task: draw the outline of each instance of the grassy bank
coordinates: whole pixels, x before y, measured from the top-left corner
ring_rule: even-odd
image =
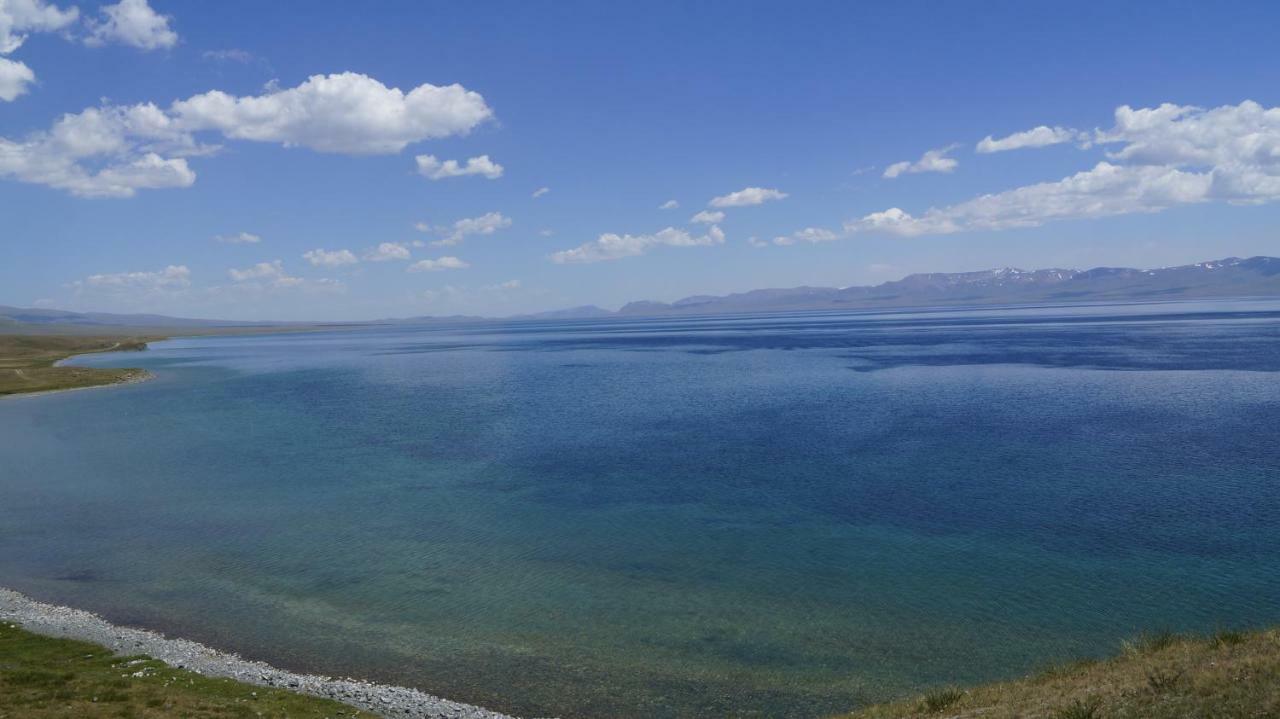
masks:
[[[1280,629],[1249,633],[1221,632],[1211,637],[1185,637],[1167,634],[1153,635],[1127,643],[1120,655],[1106,661],[1083,661],[1061,666],[1023,680],[968,688],[943,688],[908,701],[873,707],[847,715],[843,719],[897,719],[930,717],[1000,719],[1026,718],[1065,719],[1233,719],[1280,717]]]
[[[108,351],[145,349],[149,338],[129,337],[32,335],[0,335],[0,395],[4,395],[90,387],[137,380],[146,376],[143,370],[53,366],[59,361],[78,354]]]
[[[0,624],[0,719],[43,719],[57,717],[109,717],[113,719],[163,717],[240,718],[269,717],[370,717],[375,716],[334,701],[199,675],[144,657],[121,657],[93,644],[36,635],[9,624]]]

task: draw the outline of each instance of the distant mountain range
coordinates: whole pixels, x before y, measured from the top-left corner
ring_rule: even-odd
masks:
[[[916,274],[874,286],[854,286],[842,288],[804,287],[781,289],[762,289],[722,296],[695,295],[670,303],[646,301],[628,303],[615,313],[593,306],[528,315],[533,318],[682,315],[813,310],[865,309],[902,307],[1127,301],[1149,301],[1237,297],[1280,297],[1280,258],[1259,256],[1246,259],[1232,258],[1166,268],[1146,269],[1100,267],[1088,270],[1054,269],[1026,270],[1007,268],[973,272]]]
[[[85,313],[51,309],[0,306],[0,333],[7,331],[19,331],[23,328],[36,326],[55,330],[59,326],[85,329],[95,327],[126,327],[158,330],[175,329],[204,329],[270,327],[296,323],[264,322],[250,322],[183,318],[152,314],[141,314]]]
[[[563,319],[880,308],[1004,304],[1146,301],[1240,297],[1280,297],[1280,258],[1260,256],[1245,259],[1232,258],[1159,269],[1109,268],[1103,267],[1086,270],[1055,269],[1025,270],[1009,268],[960,273],[915,274],[879,285],[838,288],[806,287],[755,290],[723,296],[696,295],[670,303],[647,301],[632,302],[615,311],[586,306],[519,316],[507,319]],[[149,328],[157,331],[182,329],[225,330],[287,326],[306,327],[317,323],[244,322],[182,318],[141,314],[80,313],[49,309],[28,309],[0,306],[0,332],[38,327],[50,330],[63,326],[80,328],[109,327]],[[473,322],[483,317],[418,317],[384,322]],[[329,326],[368,323],[333,323]]]

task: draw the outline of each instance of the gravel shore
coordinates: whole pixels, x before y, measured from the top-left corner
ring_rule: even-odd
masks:
[[[167,638],[153,631],[117,626],[90,612],[39,602],[12,590],[0,589],[0,621],[12,623],[39,634],[85,641],[104,646],[119,654],[143,654],[177,667],[208,676],[229,678],[250,684],[280,688],[334,700],[387,717],[419,719],[514,719],[508,716],[471,705],[450,701],[410,688],[377,684],[363,681],[294,673],[213,649],[197,642]]]

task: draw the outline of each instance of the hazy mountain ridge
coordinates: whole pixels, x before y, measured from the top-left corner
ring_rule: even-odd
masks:
[[[669,303],[645,301],[629,303],[619,310],[619,315],[638,315],[816,309],[857,309],[883,307],[960,304],[999,304],[1033,302],[1078,302],[1260,296],[1280,296],[1280,258],[1259,256],[1250,258],[1229,258],[1180,266],[1152,269],[1098,267],[1089,270],[1004,268],[972,272],[915,274],[879,285],[838,288],[806,287],[755,290],[723,296],[695,296]]]
[[[695,295],[669,303],[645,300],[628,303],[615,312],[591,305],[513,316],[505,319],[580,319],[622,316],[646,316],[811,310],[863,309],[930,306],[1109,301],[1141,301],[1243,297],[1280,297],[1280,257],[1257,256],[1249,258],[1234,257],[1186,265],[1152,269],[1101,267],[1085,270],[1055,268],[1031,270],[1008,268],[952,273],[921,273],[873,286],[768,288],[721,296]],[[0,330],[39,327],[144,327],[158,329],[314,326],[318,323],[235,321],[181,318],[150,314],[83,313],[49,309],[30,309],[0,306]],[[491,318],[458,315],[449,317],[424,316],[382,321],[400,323],[421,322],[452,323],[484,321]],[[361,325],[369,322],[325,323],[331,326]]]

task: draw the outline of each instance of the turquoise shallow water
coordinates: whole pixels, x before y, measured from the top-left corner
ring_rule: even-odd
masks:
[[[937,684],[1014,676],[1056,660],[1112,651],[1120,639],[1146,629],[1205,630],[1280,622],[1280,304],[1215,303],[888,314],[826,314],[620,322],[521,323],[165,341],[145,353],[81,357],[83,364],[147,367],[157,378],[142,385],[0,401],[0,584],[295,668],[377,678],[528,715],[648,717],[817,716]]]

